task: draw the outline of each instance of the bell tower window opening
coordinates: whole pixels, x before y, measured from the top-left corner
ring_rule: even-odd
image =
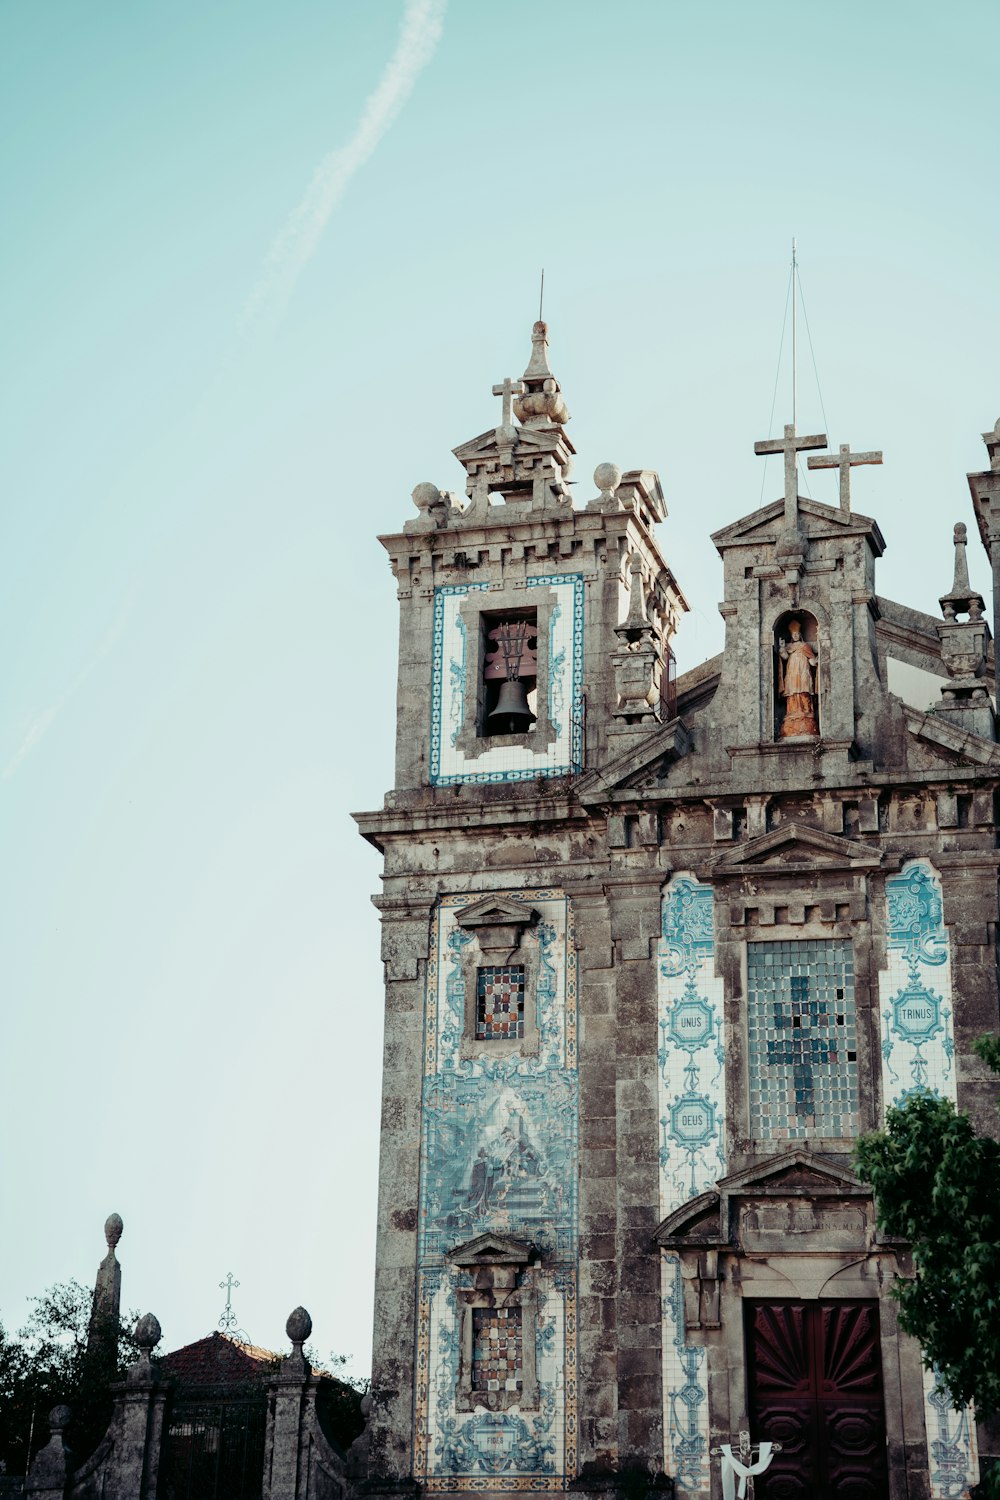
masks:
[[[497,615],[485,614],[481,617],[484,636],[483,706],[480,733],[484,737],[531,732],[536,720],[538,666],[537,661],[538,627],[536,610],[519,610]]]
[[[525,969],[523,965],[485,966],[478,969],[475,1035],[477,1040],[507,1040],[524,1038]]]

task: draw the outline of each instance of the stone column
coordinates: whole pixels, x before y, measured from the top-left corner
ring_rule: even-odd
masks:
[[[308,1477],[301,1472],[303,1418],[310,1378],[310,1370],[303,1354],[303,1345],[312,1332],[312,1320],[307,1311],[300,1306],[291,1313],[286,1323],[286,1332],[292,1344],[292,1353],[282,1360],[279,1377],[270,1387],[273,1398],[273,1413],[270,1417],[262,1500],[296,1500],[305,1493]]]
[[[137,1360],[128,1370],[123,1384],[119,1387],[110,1431],[113,1437],[113,1447],[106,1467],[101,1500],[156,1500],[162,1443],[165,1393],[161,1387],[150,1355],[161,1336],[160,1324],[153,1314],[145,1314],[137,1323],[135,1337],[141,1351]]]

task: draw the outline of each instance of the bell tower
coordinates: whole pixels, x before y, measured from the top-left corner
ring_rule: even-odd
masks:
[[[464,472],[464,494],[420,482],[412,492],[416,514],[383,541],[398,583],[400,637],[395,785],[381,811],[359,815],[360,830],[385,856],[382,914],[387,1007],[372,1407],[365,1443],[366,1484],[380,1492],[565,1489],[589,1463],[614,1464],[630,1442],[619,1426],[613,1332],[599,1324],[616,1304],[594,1291],[591,1255],[615,1240],[618,1193],[642,1201],[648,1250],[655,1221],[654,1167],[642,1167],[650,1182],[620,1182],[598,1137],[615,1129],[611,939],[601,874],[608,861],[603,826],[596,840],[574,788],[652,734],[671,734],[674,630],[686,603],[654,535],[667,510],[656,472],[601,463],[591,497],[573,504],[569,406],[550,364],[547,325],[538,321],[524,375],[494,384],[499,421],[453,450]],[[658,1375],[642,1398],[656,1431],[660,1423]],[[649,1262],[650,1307],[657,1307],[657,1267]]]

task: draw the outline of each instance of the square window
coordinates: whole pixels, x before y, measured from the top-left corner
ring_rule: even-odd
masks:
[[[477,1040],[511,1040],[524,1038],[524,1013],[525,969],[522,964],[479,968],[477,974],[477,988],[475,1036]]]

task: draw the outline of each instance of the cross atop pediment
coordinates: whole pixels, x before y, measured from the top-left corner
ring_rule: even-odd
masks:
[[[827,436],[823,434],[797,437],[794,424],[785,424],[784,437],[778,440],[763,440],[754,443],[754,452],[758,455],[767,455],[782,452],[784,456],[784,486],[785,526],[790,530],[796,529],[798,516],[797,469],[797,456],[800,451],[827,448]]]
[[[501,424],[506,429],[512,426],[512,409],[514,396],[524,394],[527,388],[523,380],[506,378],[503,382],[492,387],[492,395],[502,397],[502,415]]]
[[[838,468],[840,480],[839,498],[841,511],[845,519],[850,516],[850,468],[860,465],[883,464],[882,451],[852,452],[848,444],[840,444],[839,455],[832,454],[810,457],[807,461],[808,469]]]

